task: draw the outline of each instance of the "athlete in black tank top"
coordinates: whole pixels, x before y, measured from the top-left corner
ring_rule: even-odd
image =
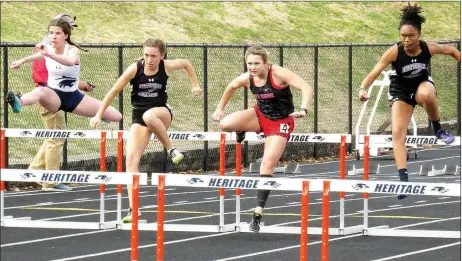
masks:
[[[270,64],[267,80],[264,86],[258,87],[255,84],[251,75],[250,78],[250,89],[257,101],[258,106],[263,115],[272,120],[282,119],[287,117],[294,112],[294,107],[292,94],[289,86],[281,88],[273,85],[271,80],[272,74],[272,69]]]
[[[131,89],[131,101],[133,109],[146,109],[154,107],[165,106],[167,103],[168,96],[167,93],[167,84],[168,76],[165,71],[164,60],[160,60],[158,69],[157,73],[151,76],[147,76],[144,72],[144,59],[140,59],[142,60],[137,61],[137,71],[135,77],[130,81]]]
[[[392,142],[394,157],[400,180],[405,182],[409,181],[407,170],[407,161],[406,138],[408,127],[413,114],[414,106],[418,104],[426,110],[429,119],[432,123],[436,137],[447,144],[451,144],[455,141],[455,137],[441,128],[439,117],[439,111],[437,103],[435,87],[428,72],[428,68],[432,55],[439,54],[449,55],[460,62],[460,52],[453,47],[427,42],[420,40],[421,32],[421,24],[426,20],[421,14],[422,8],[417,5],[409,4],[403,8],[399,27],[400,39],[399,43],[389,48],[382,56],[379,61],[373,69],[362,82],[359,92],[359,97],[362,102],[368,99],[366,89],[370,87],[383,70],[390,64],[395,72],[390,75],[390,96],[392,103],[391,109],[392,135]],[[398,199],[404,199],[408,195],[398,195]]]
[[[251,46],[246,50],[245,59],[248,72],[242,74],[233,80],[227,87],[211,119],[220,122],[220,130],[225,131],[236,132],[236,141],[240,143],[245,139],[245,132],[263,133],[265,138],[264,152],[260,168],[260,177],[272,177],[276,166],[284,151],[291,133],[294,129],[294,118],[302,118],[306,116],[312,99],[313,90],[302,78],[285,68],[275,65],[268,64],[268,52],[260,46]],[[224,117],[224,109],[236,90],[248,86],[258,102],[253,108],[236,112]],[[259,224],[262,217],[263,210],[271,190],[262,189],[257,191],[257,206],[249,226],[249,230],[258,232],[260,228]],[[290,86],[302,92],[301,103],[299,110],[295,111]]]
[[[419,44],[422,51],[416,56],[410,56],[405,52],[403,44],[401,42],[397,43],[398,51],[398,55],[396,60],[391,63],[394,72],[390,74],[390,93],[402,91],[409,93],[415,93],[415,92],[420,84],[425,81],[429,81],[429,76],[428,67],[430,62],[431,56],[430,52],[427,45],[425,41],[420,40]]]
[[[169,137],[168,129],[171,125],[172,115],[170,110],[166,103],[168,97],[166,92],[167,86],[168,74],[177,70],[185,70],[192,85],[191,93],[195,96],[202,96],[202,90],[199,85],[195,71],[190,61],[186,59],[180,59],[164,60],[166,45],[161,39],[147,39],[143,45],[143,51],[144,59],[131,64],[119,78],[112,88],[105,97],[96,117],[92,119],[91,126],[97,126],[101,120],[100,115],[129,82],[132,88],[131,93],[131,102],[133,107],[132,114],[132,122],[126,146],[127,150],[126,171],[135,173],[139,172],[139,165],[142,156],[153,134],[164,147],[170,156],[173,163],[178,164],[181,162],[184,156],[179,150],[174,147]],[[127,186],[129,202],[129,208],[127,216],[122,219],[123,223],[131,222],[132,218],[132,204],[131,185]]]

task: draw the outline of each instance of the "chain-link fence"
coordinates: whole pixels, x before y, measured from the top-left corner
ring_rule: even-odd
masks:
[[[357,90],[362,80],[370,71],[387,48],[393,44],[300,45],[265,45],[270,55],[269,62],[286,67],[306,80],[314,89],[314,99],[306,119],[297,120],[294,132],[305,133],[353,133],[362,104],[357,97]],[[246,70],[243,56],[248,45],[181,44],[167,46],[167,59],[183,58],[191,60],[204,91],[204,98],[193,97],[190,93],[191,85],[185,72],[175,71],[170,76],[168,86],[169,103],[173,109],[173,119],[170,130],[179,131],[219,131],[218,124],[211,120],[211,115],[215,109],[228,83]],[[81,45],[89,52],[81,52],[81,80],[92,82],[96,87],[93,92],[88,94],[98,99],[102,99],[125,69],[142,55],[142,45],[110,44],[97,44],[95,45]],[[185,160],[176,168],[167,158],[166,152],[158,141],[150,143],[140,165],[140,171],[180,171],[196,169],[215,169],[218,163],[218,142],[175,141],[174,145],[185,152]],[[449,56],[436,56],[432,59],[431,70],[438,92],[438,99],[442,122],[454,122],[454,133],[460,134],[460,65]],[[26,93],[34,88],[31,78],[31,64],[26,64],[19,70],[8,70],[10,62],[32,54],[34,44],[2,43],[0,50],[2,59],[1,74],[2,87],[1,98],[10,90]],[[64,150],[63,169],[73,170],[80,169],[99,170],[99,143],[86,140],[69,139]],[[8,165],[24,168],[28,165],[43,142],[39,139],[22,139],[8,138]],[[35,106],[26,106],[20,114],[13,114],[4,101],[1,110],[3,114],[2,127],[15,128],[44,128]],[[281,160],[294,160],[301,157],[326,155],[338,152],[338,146],[322,144],[289,143]],[[112,105],[123,112],[124,118],[122,122],[103,125],[104,129],[129,129],[131,121],[130,89],[128,85]],[[236,92],[225,110],[226,114],[253,106],[255,100],[245,87]],[[374,121],[372,131],[376,133],[390,131],[389,121],[390,113],[386,97],[382,97],[382,101]],[[252,142],[244,146],[244,160],[246,165],[250,162],[262,157],[263,144]],[[67,113],[67,129],[89,129],[89,119]],[[111,140],[108,143],[108,170],[115,170],[116,142]],[[428,128],[427,116],[423,109],[419,108],[414,112],[419,127]],[[227,161],[230,167],[234,165],[234,146],[227,146]],[[301,100],[300,91],[293,89],[295,107],[299,107]],[[443,43],[460,49],[460,41],[448,41]],[[365,132],[365,124],[360,129]]]

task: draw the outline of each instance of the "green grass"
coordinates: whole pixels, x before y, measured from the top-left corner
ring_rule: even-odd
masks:
[[[1,40],[8,42],[24,42],[35,43],[45,36],[48,20],[59,12],[67,12],[76,17],[78,26],[71,39],[79,43],[142,43],[147,37],[160,37],[168,43],[261,43],[284,44],[325,43],[392,43],[398,41],[399,9],[406,3],[386,2],[357,2],[249,3],[208,3],[203,2],[181,3],[138,2],[134,3],[54,2],[43,3],[39,2],[1,2]],[[346,132],[348,120],[348,49],[344,47],[319,48],[319,121],[318,132]],[[192,130],[203,131],[203,101],[190,95],[190,84],[185,72],[173,72],[169,81],[169,103],[173,106],[175,115],[170,129],[181,131]],[[243,71],[243,49],[231,48],[210,48],[208,52],[208,62],[209,116],[213,113],[226,85]],[[93,82],[97,87],[91,95],[101,100],[118,78],[117,48],[89,48],[89,53],[82,53],[82,70],[81,79]],[[423,26],[422,40],[460,40],[460,2],[421,2],[427,21]],[[436,56],[432,60],[433,75],[438,92],[442,120],[454,119],[456,115],[456,64],[451,57]],[[353,47],[353,117],[355,122],[362,104],[356,98],[356,89],[384,52],[387,47]],[[314,60],[314,49],[286,48],[284,52],[284,66],[295,72],[313,86]],[[187,58],[193,63],[201,83],[203,79],[202,48],[168,48],[168,58]],[[23,128],[43,128],[34,106],[29,106],[20,115],[10,116],[10,127]],[[9,71],[9,88],[25,92],[32,88],[30,63],[17,71]],[[34,154],[41,141],[13,139],[11,148],[25,148],[11,150],[11,158],[22,158],[27,162]],[[70,141],[69,152],[71,156],[93,157],[98,154],[98,144],[81,140]],[[313,132],[313,108],[308,116],[305,120],[297,120],[295,132]],[[123,55],[124,69],[143,53],[141,48],[126,48]],[[131,121],[131,111],[129,103],[130,90],[127,86],[124,91],[124,126],[127,130]],[[88,119],[69,114],[69,129],[88,129]],[[234,95],[226,110],[227,114],[243,108],[242,89]],[[9,62],[32,53],[32,48],[11,48],[9,52]],[[376,127],[390,114],[388,108],[384,102],[379,108]],[[279,64],[279,48],[269,48],[270,62]],[[416,115],[419,124],[427,124],[424,110],[418,109]],[[295,106],[300,105],[300,93],[293,89]],[[209,131],[218,131],[217,124],[209,120]],[[103,127],[117,130],[118,124],[109,124]],[[256,101],[249,95],[249,106]],[[178,145],[186,147],[191,144],[185,143]],[[159,150],[157,143],[152,149]],[[118,99],[112,104],[117,107]],[[202,146],[197,143],[194,147]]]

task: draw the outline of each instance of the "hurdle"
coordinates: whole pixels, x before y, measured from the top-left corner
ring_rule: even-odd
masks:
[[[1,226],[8,227],[29,227],[52,228],[93,229],[105,229],[116,228],[121,222],[121,202],[122,184],[131,184],[132,180],[123,179],[123,176],[115,178],[116,172],[106,172],[106,140],[114,136],[112,131],[74,130],[76,131],[62,130],[22,129],[0,129],[1,149],[1,169],[2,173],[1,180],[1,201],[0,212]],[[22,217],[16,218],[4,215],[4,201],[5,181],[28,182],[33,182],[56,181],[89,184],[100,184],[100,199],[99,222],[50,221],[32,220],[31,217]],[[6,137],[29,138],[39,138],[56,137],[82,139],[100,139],[100,172],[47,170],[46,171],[36,170],[6,169],[5,155],[5,141]],[[105,192],[107,184],[117,184],[118,215],[116,221],[105,221]],[[122,162],[123,150],[121,140],[119,138],[118,149],[117,171],[122,172]],[[147,185],[147,175],[145,172],[141,182]]]
[[[204,188],[229,188],[226,183],[235,185],[231,186],[236,189],[247,189],[251,190],[268,189],[282,191],[297,191],[301,192],[301,225],[297,229],[297,234],[300,234],[300,254],[305,258],[299,260],[306,260],[307,254],[307,243],[309,231],[312,230],[308,226],[309,191],[323,191],[323,180],[306,180],[294,178],[271,178],[232,176],[193,175],[177,174],[160,174],[152,173],[152,185],[158,186],[158,191],[157,232],[157,240],[156,261],[164,261],[164,252],[163,248],[164,232],[167,231],[167,224],[164,224],[164,206],[165,198],[164,189],[168,186]],[[131,259],[133,261],[137,260],[138,254],[138,241],[132,240],[131,245],[132,252]],[[329,200],[329,192],[323,193],[323,215],[328,214]],[[325,237],[329,234],[328,221],[329,217],[327,217],[327,221],[323,220],[322,236]],[[137,227],[133,227],[132,232],[132,238],[137,238],[138,231]],[[271,226],[278,233],[282,233],[281,227]],[[137,209],[133,210],[133,222],[136,222],[135,217],[137,217]],[[133,188],[134,201],[137,194],[134,189],[139,189],[135,184]],[[169,230],[172,231],[187,231],[185,230]],[[132,183],[136,184],[136,177]],[[236,230],[231,231],[236,231],[240,227],[236,226]],[[291,234],[296,231],[289,231]],[[322,246],[327,247],[327,243]],[[327,254],[327,249],[323,251]],[[275,183],[279,186],[274,186]]]
[[[224,224],[224,189],[219,189],[219,194],[220,202],[218,215],[220,217],[218,225],[182,224],[166,224],[163,229],[167,231],[204,232],[228,232],[232,231],[247,232],[251,232],[248,228],[248,224],[244,222],[240,222],[240,191],[238,187],[236,190],[236,223]],[[337,134],[296,133],[292,133],[288,142],[338,143],[340,144],[340,178],[345,180],[346,143],[351,143],[351,135]],[[235,141],[236,137],[236,133],[204,132],[169,132],[169,137],[174,140],[179,140],[220,141],[220,169],[219,176],[225,176],[225,146],[227,141]],[[344,216],[345,211],[344,198],[344,193],[340,193],[340,222],[338,228],[329,228],[329,235],[346,235],[358,233],[362,231],[362,225],[345,227]],[[283,227],[271,226],[265,226],[262,222],[260,233],[285,233],[300,234],[300,228],[287,226]],[[241,146],[236,142],[236,176],[241,175],[242,171]],[[138,224],[138,229],[145,231],[156,231],[158,228],[155,222],[151,223],[146,223],[143,221]],[[260,134],[253,132],[248,132],[244,141],[264,141],[264,137]],[[323,230],[319,227],[311,227],[309,234],[321,235]],[[124,230],[128,230],[132,229],[130,224],[120,224],[120,229]],[[123,132],[124,138],[128,138],[128,132]],[[153,135],[150,139],[154,140],[157,138]],[[189,181],[194,183],[194,180]]]
[[[273,178],[230,176],[225,177],[208,175],[162,174],[152,174],[152,184],[158,187],[157,235],[156,261],[164,260],[164,216],[165,188],[169,186],[203,188],[227,188],[232,187],[238,189],[246,189],[250,190],[267,189],[285,191],[301,191],[301,214],[300,227],[291,230],[286,227],[266,226],[276,230],[272,233],[300,234],[300,260],[306,260],[307,254],[307,236],[312,228],[308,226],[309,200],[309,191],[322,192],[322,203],[321,260],[328,260],[328,253],[330,229],[329,225],[330,211],[330,192],[340,192],[365,193],[365,205],[363,230],[358,233],[367,236],[395,236],[418,237],[460,238],[460,231],[440,231],[391,229],[387,226],[369,228],[367,222],[368,215],[367,200],[369,193],[390,194],[400,194],[399,188],[392,191],[386,189],[391,187],[396,188],[406,187],[406,194],[410,195],[449,196],[460,197],[460,184],[379,181],[359,180],[315,180],[292,178]],[[131,260],[134,261],[138,258],[137,225],[133,225],[131,247],[132,251]],[[134,203],[136,199],[138,186],[134,185]],[[365,156],[368,157],[367,150],[368,142],[365,141]],[[136,223],[137,210],[134,209],[134,223]],[[138,182],[134,176],[134,184]],[[236,232],[243,232],[238,230],[236,226]]]
[[[163,231],[173,231],[196,232],[229,232],[235,230],[235,224],[225,224],[224,221],[224,197],[224,188],[219,188],[219,225],[202,225],[198,224],[194,225],[188,224],[167,224],[162,227]],[[175,140],[217,141],[220,141],[220,163],[219,176],[225,176],[225,151],[226,141],[231,139],[231,133],[209,132],[168,132],[170,139]],[[140,222],[137,225],[137,230],[148,231],[157,231],[159,228],[158,223],[152,223]],[[118,227],[123,230],[133,230],[132,224],[125,224],[121,223]],[[124,139],[128,138],[128,132],[124,131],[122,135]],[[151,140],[156,140],[155,135],[151,135]],[[163,211],[158,206],[157,211]],[[132,223],[135,222],[132,216]],[[194,180],[189,181],[194,183]]]
[[[461,184],[438,183],[394,182],[369,181],[369,144],[375,142],[383,142],[383,140],[389,138],[382,135],[374,135],[372,136],[364,136],[364,183],[357,183],[351,187],[358,191],[364,191],[363,234],[370,236],[386,236],[409,237],[453,238],[460,238],[462,231],[428,230],[419,230],[391,229],[387,226],[379,228],[368,228],[368,193],[379,193],[415,195],[445,196],[460,197]],[[411,137],[405,139],[418,139],[421,143],[428,142],[438,145],[447,145],[432,136],[421,136],[419,137]],[[460,145],[460,137],[457,137],[454,146]]]
[[[289,138],[288,142],[300,142],[323,143],[340,143],[340,158],[339,162],[340,166],[340,180],[344,180],[346,172],[346,144],[351,142],[351,135],[339,134],[318,134],[314,133],[310,134],[300,134],[291,134],[291,138]],[[345,193],[340,191],[340,202],[339,227],[330,227],[328,231],[329,235],[340,236],[348,235],[358,233],[362,231],[362,225],[360,225],[345,227]],[[300,228],[288,226],[281,227],[275,226],[268,226],[264,224],[260,224],[260,229],[259,233],[272,233],[295,234],[300,234]],[[323,232],[322,227],[311,227],[309,231],[309,235],[322,235]],[[247,223],[243,222],[244,223],[237,223],[238,225],[237,231],[255,233],[250,231]],[[250,141],[256,141],[261,140],[260,135],[253,133],[248,133],[245,140]],[[236,155],[240,155],[237,152]],[[235,168],[238,168],[237,164]]]

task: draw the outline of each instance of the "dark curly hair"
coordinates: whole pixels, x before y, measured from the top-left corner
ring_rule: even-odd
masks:
[[[404,25],[410,25],[414,26],[417,30],[419,33],[421,30],[421,24],[425,22],[426,19],[421,15],[422,11],[422,8],[416,4],[412,5],[409,2],[408,5],[401,9],[402,13],[401,18],[399,29]]]

